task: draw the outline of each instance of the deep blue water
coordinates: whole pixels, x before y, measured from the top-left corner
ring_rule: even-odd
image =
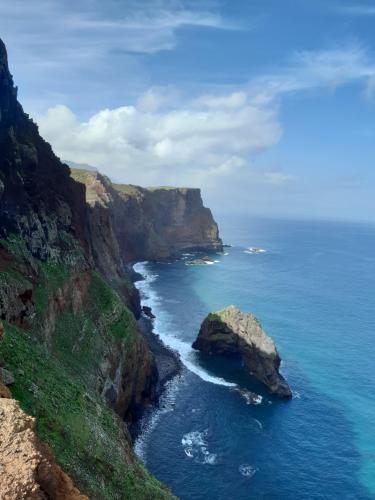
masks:
[[[219,224],[224,241],[233,245],[225,256],[217,256],[218,263],[208,266],[187,266],[182,262],[166,264],[146,263],[137,266],[148,278],[139,284],[145,301],[152,306],[157,316],[155,328],[167,344],[179,350],[187,367],[179,379],[170,384],[161,410],[145,423],[145,432],[135,447],[150,470],[182,499],[364,499],[375,498],[375,341],[374,299],[375,295],[375,227],[370,225],[325,222],[254,220],[245,218],[223,218]],[[223,360],[208,360],[189,348],[205,315],[230,303],[256,314],[266,332],[274,339],[283,360],[282,370],[296,396],[289,402],[274,400],[234,363]],[[229,383],[254,390],[264,397],[261,404],[249,405]],[[266,253],[254,255],[243,252],[249,245],[264,248]]]

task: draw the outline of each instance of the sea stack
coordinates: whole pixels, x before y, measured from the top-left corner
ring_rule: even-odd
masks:
[[[212,354],[218,354],[226,356],[240,356],[249,372],[257,379],[265,385],[271,394],[280,398],[291,399],[292,395],[289,385],[279,372],[281,360],[273,340],[266,335],[256,317],[252,314],[244,313],[232,304],[220,311],[210,313],[202,323],[198,336],[192,347],[205,353]]]

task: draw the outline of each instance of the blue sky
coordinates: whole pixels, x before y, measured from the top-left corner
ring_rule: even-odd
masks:
[[[145,184],[169,184],[201,186],[208,205],[221,212],[246,212],[268,216],[315,217],[374,220],[375,206],[375,29],[375,1],[297,0],[149,0],[145,1],[95,0],[4,0],[0,5],[0,33],[8,48],[11,66],[24,108],[38,121],[42,133],[52,144],[58,155],[67,160],[91,164],[118,181]]]

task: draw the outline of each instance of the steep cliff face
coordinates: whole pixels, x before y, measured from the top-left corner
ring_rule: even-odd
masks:
[[[75,179],[85,183],[87,201],[93,213],[105,207],[110,213],[112,231],[115,235],[118,243],[114,248],[119,250],[120,255],[124,262],[129,262],[137,260],[150,260],[165,259],[177,256],[183,252],[197,250],[208,251],[222,251],[222,246],[217,225],[210,210],[204,207],[199,189],[162,187],[158,188],[142,188],[137,186],[113,184],[109,179],[94,171],[73,170],[72,174]]]
[[[13,374],[12,394],[26,412],[36,417],[36,432],[53,450],[59,463],[83,492],[93,498],[168,498],[168,494],[138,463],[132,452],[123,418],[130,421],[136,417],[143,405],[154,399],[157,374],[153,357],[138,330],[134,316],[126,305],[132,301],[133,288],[124,274],[121,256],[113,234],[98,231],[108,225],[107,213],[96,208],[93,217],[89,218],[85,196],[85,186],[71,178],[69,168],[61,163],[48,144],[39,135],[37,127],[24,112],[17,100],[17,93],[8,69],[7,57],[4,44],[0,40],[0,319],[4,321],[0,333],[0,365]]]
[[[87,246],[84,227],[85,199],[85,188],[70,178],[69,168],[61,163],[54,154],[49,144],[40,137],[37,127],[24,112],[17,100],[17,92],[8,69],[7,56],[4,44],[0,39],[0,211],[1,215],[0,238],[6,237],[13,233],[20,235],[33,256],[43,260],[57,256],[61,249],[61,232],[75,236],[85,250]]]

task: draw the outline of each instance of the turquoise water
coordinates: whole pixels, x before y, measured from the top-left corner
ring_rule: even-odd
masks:
[[[217,256],[218,262],[210,266],[187,266],[182,262],[166,264],[146,263],[137,266],[148,278],[139,285],[145,301],[152,306],[157,316],[155,328],[164,341],[179,351],[186,366],[181,377],[170,384],[159,411],[144,422],[145,432],[135,447],[150,470],[182,499],[325,499],[375,499],[375,401],[374,397],[375,335],[374,299],[375,295],[375,227],[370,225],[321,222],[255,220],[244,218],[223,218],[219,223],[224,241],[233,245],[225,256]],[[200,323],[208,312],[233,303],[244,310],[254,312],[265,330],[275,341],[283,360],[282,371],[292,387],[295,398],[289,402],[278,401],[272,398],[233,361],[207,358],[191,350],[190,345],[197,335]],[[263,397],[261,404],[249,405],[234,388],[243,387],[255,391]],[[267,252],[260,254],[244,253],[249,245],[264,248]]]

